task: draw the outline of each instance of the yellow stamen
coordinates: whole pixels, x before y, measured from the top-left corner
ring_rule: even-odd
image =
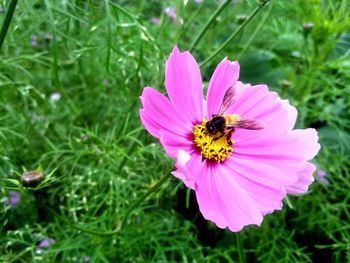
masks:
[[[231,155],[233,151],[232,145],[235,143],[232,139],[229,139],[227,134],[225,134],[221,137],[221,133],[213,134],[208,133],[205,125],[207,122],[207,120],[203,120],[203,122],[194,126],[194,142],[201,152],[202,157],[212,161],[216,161],[220,162],[223,161]]]

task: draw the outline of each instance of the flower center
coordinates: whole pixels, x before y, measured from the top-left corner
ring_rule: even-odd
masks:
[[[206,126],[207,120],[203,120],[203,122],[194,126],[194,142],[201,152],[202,157],[209,160],[213,161],[217,161],[219,162],[223,161],[231,155],[233,151],[232,145],[235,143],[232,139],[228,138],[228,134],[224,134],[222,135],[219,131],[215,134],[210,134],[207,130]]]

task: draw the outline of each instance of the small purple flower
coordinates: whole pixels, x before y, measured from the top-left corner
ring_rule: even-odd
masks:
[[[40,248],[47,248],[51,246],[57,242],[52,238],[47,238],[42,240],[41,240],[38,246]]]
[[[61,94],[59,92],[55,92],[50,95],[50,100],[54,102],[55,102],[61,99]]]
[[[317,172],[317,180],[321,183],[327,185],[329,185],[329,182],[326,177],[328,176],[326,175],[328,175],[326,171],[322,169],[318,169]]]
[[[84,262],[89,262],[91,258],[90,256],[84,256],[83,259]]]
[[[33,48],[35,48],[39,47],[38,35],[37,37],[37,35],[33,35],[31,38],[31,39],[30,43]]]
[[[4,13],[4,8],[0,7],[0,13]]]
[[[19,193],[15,191],[10,191],[9,194],[8,198],[3,202],[7,205],[13,206],[11,207],[16,207],[20,201],[21,199],[20,193]]]
[[[160,19],[156,17],[152,17],[150,20],[151,23],[155,25],[159,25],[160,23]]]
[[[166,15],[171,18],[172,22],[176,23],[177,16],[176,9],[174,6],[168,6],[170,7],[166,7],[165,10]]]
[[[194,0],[195,3],[200,4],[204,1],[202,0]]]

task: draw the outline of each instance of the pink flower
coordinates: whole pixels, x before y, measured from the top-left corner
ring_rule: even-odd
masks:
[[[173,6],[168,6],[170,7],[166,7],[165,10],[166,15],[171,18],[172,22],[175,23],[176,23],[177,17],[176,8]]]
[[[220,228],[228,228],[232,231],[239,231],[245,226],[251,224],[260,225],[265,215],[282,208],[282,199],[288,194],[304,194],[313,180],[314,165],[308,162],[318,153],[320,147],[316,130],[312,129],[301,129],[293,130],[297,116],[297,110],[286,100],[281,100],[276,92],[271,92],[266,85],[253,86],[239,82],[239,64],[225,59],[218,65],[210,81],[206,98],[203,97],[203,88],[200,70],[196,61],[189,52],[181,52],[175,47],[166,63],[165,82],[168,98],[151,87],[145,87],[141,97],[143,107],[140,111],[140,117],[147,130],[160,141],[169,156],[176,159],[176,169],[172,174],[182,180],[187,186],[195,191],[200,210],[206,219],[212,221]],[[223,116],[230,116],[235,127],[231,136],[226,131],[210,134],[206,123],[222,110]]]
[[[159,25],[160,23],[160,19],[156,17],[151,17],[150,22],[155,25]]]

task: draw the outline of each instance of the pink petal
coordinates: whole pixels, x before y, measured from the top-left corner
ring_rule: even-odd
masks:
[[[260,158],[266,162],[272,160],[296,162],[300,161],[301,162],[309,160],[313,158],[318,153],[320,146],[317,141],[318,141],[317,132],[313,129],[307,129],[303,130],[294,130],[287,133],[278,135],[274,133],[268,134],[268,132],[263,133],[259,133],[259,131],[244,131],[241,130],[234,133],[232,137],[236,142],[234,145],[234,153],[241,158]],[[249,133],[250,135],[255,132],[256,132],[256,137],[250,136],[249,140],[244,136]],[[297,168],[301,167],[294,164]]]
[[[236,181],[247,193],[254,201],[257,208],[265,214],[267,212],[271,212],[282,207],[282,200],[286,195],[286,185],[290,184],[296,180],[283,173],[277,169],[262,162],[257,162],[246,160],[242,160],[234,158],[229,158],[224,164],[226,168],[232,175]]]
[[[204,191],[198,191],[195,181],[207,182],[207,180],[203,180],[200,178],[205,177],[202,179],[208,178],[209,174],[208,171],[209,167],[202,160],[202,155],[194,153],[191,156],[190,160],[183,162],[178,160],[177,165],[177,171],[182,172],[184,176],[192,181],[195,188],[198,203],[199,203],[200,210],[204,217],[215,222],[218,227],[223,228],[227,227],[227,223],[224,216],[220,216],[221,212],[219,208],[215,205],[209,206],[204,205],[206,204],[211,204],[215,203],[216,197],[210,187],[204,188],[200,188]],[[182,157],[185,159],[187,157]]]
[[[253,200],[247,193],[236,181],[230,172],[221,165],[213,165],[207,164],[202,171],[203,176],[201,181],[196,183],[196,194],[200,210],[205,218],[212,221],[222,228],[227,227],[232,231],[240,231],[245,226],[251,224],[260,225],[263,218],[262,214],[256,206]]]
[[[306,160],[310,160],[316,156],[316,155],[319,151],[321,147],[319,143],[318,142],[318,135],[316,130],[311,128],[307,129],[297,129],[292,131],[291,134],[293,136],[299,140],[299,143],[302,147],[302,153],[305,159]]]
[[[166,130],[160,130],[159,133],[160,136],[159,139],[164,148],[169,156],[175,158],[177,155],[179,150],[183,150],[187,152],[193,152],[193,142],[189,136],[186,136],[186,134],[180,135],[175,134]]]
[[[238,132],[231,137],[237,142],[233,145],[235,154],[258,156],[264,159],[280,159],[278,160],[292,159],[303,160],[302,152],[299,151],[303,150],[303,144],[300,144],[300,140],[294,136],[286,134],[278,135],[273,133],[270,135],[266,133],[261,133],[258,131],[244,131],[244,135],[249,132],[249,134],[256,133],[256,137],[251,137],[248,141],[243,135],[243,131],[238,134]]]
[[[318,137],[316,129],[306,129],[304,130],[293,130],[290,134],[299,140],[299,144],[301,145],[300,155],[302,155],[305,161],[309,161],[316,156],[320,149],[320,144],[318,144]],[[298,181],[292,185],[287,188],[287,192],[293,194],[299,194],[307,192],[309,186],[314,180],[313,174],[316,169],[315,165],[306,162],[298,165],[299,169],[297,172],[298,176]]]
[[[227,228],[228,224],[226,217],[223,215],[221,210],[218,205],[218,197],[216,193],[217,191],[213,189],[212,180],[213,182],[213,171],[210,166],[208,166],[203,162],[199,158],[197,161],[197,167],[193,166],[191,172],[196,174],[196,176],[204,175],[203,179],[200,186],[195,185],[197,191],[195,191],[199,208],[204,218],[213,222],[220,228]]]
[[[284,134],[278,134],[274,131],[264,131],[266,132],[241,130],[237,129],[232,136],[236,143],[234,145],[234,150],[236,153],[248,155],[273,156],[281,159],[281,157],[290,157],[291,159],[310,160],[316,155],[320,148],[320,146],[317,142],[318,138],[316,130],[312,129],[298,130],[294,130]]]
[[[266,187],[283,191],[283,187],[296,183],[298,179],[297,175],[291,175],[286,173],[282,170],[265,162],[265,159],[260,159],[246,158],[234,154],[224,162],[224,166],[225,165],[238,174],[258,184],[263,185]]]
[[[177,170],[172,172],[173,175],[184,182],[187,187],[194,190],[195,188],[194,180],[193,175],[189,170],[193,170],[193,166],[197,164],[197,160],[201,158],[199,154],[194,154],[191,159],[191,155],[185,151],[181,150],[179,150],[176,157],[177,161],[176,160],[176,165]]]
[[[236,113],[247,119],[256,119],[265,124],[264,132],[265,131],[283,133],[289,131],[294,127],[297,115],[297,111],[295,107],[291,106],[287,100],[281,100],[276,92],[269,91],[267,85],[259,85],[253,86],[247,85],[237,82],[236,87],[239,96],[235,104],[229,109],[230,113]]]
[[[184,121],[181,116],[174,108],[167,98],[163,95],[154,89],[150,87],[146,87],[143,92],[140,98],[143,105],[143,109],[140,109],[140,114],[141,120],[147,129],[155,138],[160,138],[159,131],[163,129],[178,135],[182,136],[192,130],[191,124]]]
[[[208,118],[210,118],[214,115],[217,114],[223,101],[223,98],[228,88],[234,85],[238,79],[239,75],[239,71],[240,67],[237,61],[231,62],[225,58],[216,68],[210,81],[207,94],[207,100]]]
[[[286,189],[289,194],[302,194],[307,192],[309,186],[314,180],[313,174],[316,169],[315,165],[314,165],[310,163],[305,163],[303,169],[298,172],[298,181],[294,184],[290,186]]]
[[[290,104],[289,100],[284,100],[280,99],[279,102],[281,103],[282,107],[283,110],[287,112],[287,117],[288,121],[293,129],[293,126],[294,128],[297,119],[298,113],[297,109],[293,106]]]
[[[244,161],[248,161],[258,163],[263,163],[278,170],[286,176],[282,177],[284,186],[290,186],[298,181],[298,173],[305,161],[304,157],[300,152],[301,146],[298,140],[291,137],[287,138],[279,137],[267,137],[265,138],[258,138],[250,143],[245,144],[241,143],[242,144],[237,143],[233,145],[233,151],[232,158],[237,159],[239,164]],[[276,178],[277,181],[280,178]]]
[[[234,145],[234,152],[232,156],[235,159],[239,159],[238,163],[242,163],[242,160],[265,164],[275,168],[284,174],[289,176],[292,181],[284,181],[283,183],[287,188],[287,193],[302,193],[307,191],[308,186],[312,183],[313,179],[314,166],[306,162],[310,160],[318,153],[320,146],[317,142],[318,140],[317,132],[313,129],[307,129],[303,130],[294,130],[278,136],[275,133],[269,136],[265,133],[257,134],[256,138],[252,137],[248,140],[239,141],[239,134]]]
[[[189,51],[181,53],[177,47],[175,47],[166,63],[165,83],[169,97],[176,110],[188,120],[191,124],[196,124],[202,121],[203,115],[203,104],[202,81],[199,66]]]

